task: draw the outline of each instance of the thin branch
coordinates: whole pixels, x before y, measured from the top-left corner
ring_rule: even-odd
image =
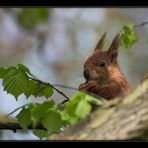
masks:
[[[51,87],[55,90],[60,94],[66,98],[66,100],[62,101],[61,104],[63,104],[69,101],[70,99],[70,98],[66,96],[63,92],[59,91],[56,87],[55,89],[56,85],[57,87],[61,87],[71,89],[78,91],[80,90],[79,89],[64,85],[56,84],[51,84],[47,82],[44,82],[38,79],[29,77],[31,79],[39,83],[50,86]],[[105,100],[103,98],[93,93],[89,92],[86,92],[85,90],[85,93],[92,96],[96,98],[102,99]],[[83,92],[83,91],[79,91],[81,92]]]
[[[93,93],[85,91],[80,91],[79,89],[69,86],[58,84],[51,84],[56,87],[60,87],[74,90],[81,92],[84,92],[89,95],[93,97],[98,98],[101,100],[104,100],[102,97]],[[65,100],[61,103],[66,103],[68,101]]]
[[[70,89],[74,90],[79,91],[79,89],[69,86],[58,84],[51,84],[56,87],[60,87]]]
[[[0,122],[0,129],[3,130],[11,130],[15,132],[17,131],[15,130],[22,130],[22,128],[19,123],[13,122],[6,122],[8,123],[4,122]],[[30,129],[39,129],[46,130],[43,126],[39,125],[38,125],[34,128],[31,126],[33,125],[30,125],[26,128]]]
[[[143,26],[148,24],[148,21],[144,21],[146,22],[143,22],[139,24],[135,24],[134,27],[134,28]]]
[[[64,101],[64,103],[70,100],[70,98],[68,97],[62,92],[56,88],[51,84],[48,82],[44,82],[40,80],[35,78],[29,77],[31,79],[39,83],[50,86],[51,87],[60,94],[66,98],[66,100],[65,100],[61,103],[62,105]]]
[[[21,106],[17,108],[11,112],[6,116],[6,118],[18,110],[26,106],[28,106],[32,103],[28,103],[26,104]]]

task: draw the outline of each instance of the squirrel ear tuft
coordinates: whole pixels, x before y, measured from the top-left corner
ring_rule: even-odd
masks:
[[[112,62],[115,61],[116,61],[118,53],[118,49],[120,45],[121,33],[121,31],[117,33],[114,38],[110,46],[108,51],[107,52]]]
[[[106,32],[105,32],[100,39],[97,44],[93,52],[95,52],[99,50],[102,50],[104,43],[105,38],[106,36]]]

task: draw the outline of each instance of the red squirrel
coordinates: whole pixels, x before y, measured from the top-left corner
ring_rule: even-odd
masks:
[[[84,64],[84,72],[83,70],[84,77],[86,80],[86,82],[81,84],[80,83],[79,90],[82,91],[89,92],[93,94],[95,94],[102,97],[107,100],[113,99],[114,98],[121,94],[121,93],[126,92],[130,90],[130,86],[127,81],[124,75],[121,71],[119,65],[117,61],[119,44],[120,44],[121,32],[120,32],[116,34],[108,50],[106,51],[101,51],[103,47],[105,38],[106,37],[106,33],[104,33],[95,48],[92,55],[88,58],[87,59]]]

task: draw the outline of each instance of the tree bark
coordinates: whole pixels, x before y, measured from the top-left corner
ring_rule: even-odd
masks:
[[[65,129],[64,131],[59,134],[50,136],[48,139],[51,140],[147,140],[148,138],[148,77],[147,75],[136,88],[131,91],[128,95],[117,98],[107,104],[103,106],[98,108],[93,112],[85,119],[70,127]]]

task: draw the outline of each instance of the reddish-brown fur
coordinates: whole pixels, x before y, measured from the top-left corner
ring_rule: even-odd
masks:
[[[99,41],[93,53],[86,61],[84,65],[84,76],[87,82],[80,84],[79,89],[81,91],[85,91],[93,93],[102,97],[109,100],[110,99],[112,99],[122,93],[130,90],[130,87],[124,75],[121,71],[118,64],[117,59],[119,44],[121,34],[119,33],[117,33],[117,34],[113,40],[113,41],[108,51],[101,51],[102,48],[104,43],[105,37],[106,34],[105,33]]]

